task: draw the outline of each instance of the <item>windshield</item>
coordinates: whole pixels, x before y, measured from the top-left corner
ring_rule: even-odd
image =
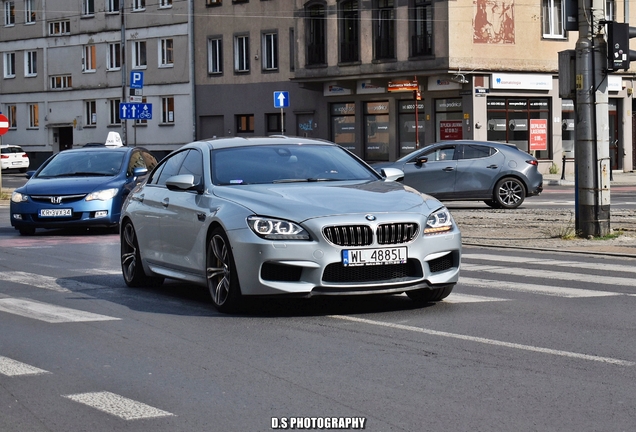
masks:
[[[278,183],[359,180],[376,180],[380,178],[373,170],[338,146],[302,144],[282,144],[280,145],[255,146],[227,148],[212,151],[212,176],[214,184],[221,185],[261,184]]]
[[[124,156],[123,152],[104,151],[102,152],[62,152],[56,155],[37,175],[38,178],[65,177],[70,176],[115,176],[120,172]]]

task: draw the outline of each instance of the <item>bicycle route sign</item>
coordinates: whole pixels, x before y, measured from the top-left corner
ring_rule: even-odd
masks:
[[[133,119],[136,120],[148,120],[152,119],[152,104],[148,103],[120,103],[119,110],[120,115],[120,119],[125,120]]]

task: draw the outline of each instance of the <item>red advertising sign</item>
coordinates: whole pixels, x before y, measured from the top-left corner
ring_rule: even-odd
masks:
[[[5,115],[1,114],[0,115],[0,136],[5,134],[9,129],[9,121],[7,117]]]
[[[463,138],[462,120],[446,120],[445,121],[441,121],[439,126],[440,130],[440,140],[459,140]]]
[[[534,151],[547,150],[547,119],[530,119],[529,151]]]

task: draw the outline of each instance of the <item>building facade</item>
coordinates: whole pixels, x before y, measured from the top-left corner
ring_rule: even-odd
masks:
[[[30,155],[36,166],[52,153],[94,142],[104,143],[110,131],[119,132],[127,145],[140,145],[160,153],[169,151],[177,145],[191,141],[194,136],[192,92],[193,87],[190,1],[146,0],[4,0],[3,5],[3,24],[0,28],[0,46],[3,75],[0,81],[0,108],[10,121],[10,129],[3,137],[3,143],[21,145]],[[123,120],[120,114],[120,103],[130,103],[130,74],[133,70],[143,77],[143,89],[136,90],[142,102],[147,104],[146,118]]]

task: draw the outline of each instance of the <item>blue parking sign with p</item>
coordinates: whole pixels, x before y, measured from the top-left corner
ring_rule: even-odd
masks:
[[[143,88],[143,82],[144,78],[143,75],[143,71],[131,71],[130,80],[130,88],[139,89]]]

